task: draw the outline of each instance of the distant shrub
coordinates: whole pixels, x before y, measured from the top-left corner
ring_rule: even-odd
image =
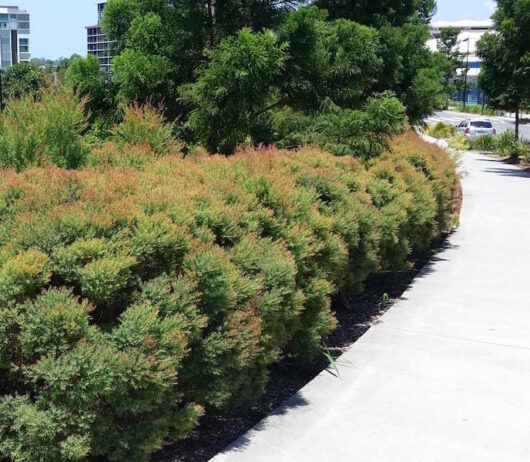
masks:
[[[287,353],[312,358],[319,352],[322,339],[337,325],[331,309],[331,296],[344,287],[360,290],[367,277],[377,272],[404,268],[411,253],[424,251],[452,222],[452,199],[458,184],[454,162],[440,149],[423,142],[410,132],[392,142],[392,152],[363,163],[351,156],[335,157],[316,148],[303,148],[296,152],[273,149],[249,150],[232,156],[156,157],[148,148],[141,168],[103,166],[69,171],[50,166],[17,173],[3,170],[0,179],[0,459],[61,462],[101,459],[112,461],[146,461],[149,454],[164,443],[186,435],[210,408],[226,408],[254,400],[266,386],[269,366]]]
[[[171,127],[165,120],[161,110],[157,109],[150,103],[140,105],[136,102],[124,109],[124,120],[112,130],[112,137],[117,143],[141,146],[147,145],[154,154],[159,155],[164,155],[178,152],[182,149],[182,145],[173,136]]]
[[[450,138],[455,134],[455,129],[452,125],[446,124],[440,121],[435,124],[429,124],[426,129],[426,132],[428,135],[438,139],[445,139]]]
[[[502,111],[499,111],[486,106],[484,108],[480,105],[469,105],[469,104],[465,106],[461,103],[456,105],[451,104],[451,110],[459,112],[474,114],[478,114],[492,116],[498,116],[503,114]]]
[[[478,105],[472,105],[466,104],[465,106],[462,104],[451,105],[451,110],[459,112],[463,112],[469,114],[478,114],[491,116],[495,116],[502,115],[502,111],[498,111],[487,106],[483,107]]]
[[[448,140],[448,143],[450,147],[458,151],[466,151],[470,149],[470,139],[467,137],[462,133],[458,132]]]
[[[496,138],[490,135],[483,135],[485,136],[474,137],[469,139],[470,150],[473,150],[485,152],[489,152],[494,151],[496,143]]]
[[[516,139],[514,131],[506,131],[498,135],[495,139],[494,148],[495,154],[502,156],[506,156],[512,158],[519,158],[525,154],[526,148],[522,141]]]
[[[4,168],[9,167],[18,170],[31,166],[40,166],[50,163],[65,168],[76,168],[84,164],[88,151],[82,135],[87,126],[83,108],[84,100],[79,100],[72,92],[65,87],[56,87],[52,86],[42,89],[39,97],[29,94],[18,99],[12,99],[7,102],[6,108],[0,119],[0,167]]]

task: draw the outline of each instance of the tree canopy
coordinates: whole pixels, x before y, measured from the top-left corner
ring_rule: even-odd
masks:
[[[493,16],[495,24],[495,32],[484,35],[478,44],[478,52],[483,61],[481,73],[479,77],[479,85],[490,98],[490,105],[516,113],[516,136],[519,136],[519,113],[521,108],[530,105],[530,41],[527,36],[530,29],[530,0],[498,0],[498,7]]]
[[[20,98],[31,93],[36,94],[45,85],[46,81],[44,72],[35,65],[31,63],[20,63],[6,69],[5,73],[2,77],[2,96],[4,101],[11,98]]]
[[[109,0],[103,14],[103,29],[115,43],[117,55],[112,68],[112,79],[118,104],[145,103],[164,104],[167,119],[178,121],[179,130],[188,142],[206,142],[210,150],[231,151],[237,143],[248,140],[254,143],[276,142],[275,113],[288,106],[299,117],[318,117],[326,106],[361,112],[369,99],[388,90],[404,104],[409,121],[416,124],[444,101],[443,71],[439,59],[425,47],[430,34],[427,25],[436,8],[435,0],[319,0],[312,2],[293,0],[206,0],[199,2],[188,0]]]

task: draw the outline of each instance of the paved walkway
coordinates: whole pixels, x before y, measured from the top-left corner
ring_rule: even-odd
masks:
[[[465,154],[464,167],[468,174],[464,181],[465,196],[460,228],[449,239],[445,248],[424,270],[399,302],[343,356],[356,367],[340,366],[341,379],[325,371],[292,398],[282,410],[268,418],[212,461],[221,462],[530,462],[530,175],[515,167],[476,154]]]

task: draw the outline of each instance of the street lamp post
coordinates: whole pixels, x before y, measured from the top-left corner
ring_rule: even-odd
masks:
[[[468,77],[469,61],[469,44],[470,40],[468,36],[468,38],[462,41],[467,42],[466,64],[464,80],[464,88],[463,101],[463,105],[464,109],[466,107],[467,93],[467,81]]]

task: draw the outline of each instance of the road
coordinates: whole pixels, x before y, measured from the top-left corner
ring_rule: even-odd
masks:
[[[463,155],[464,181],[464,202],[460,228],[449,237],[443,250],[434,257],[396,304],[356,343],[338,360],[340,379],[325,371],[306,386],[281,409],[263,421],[215,458],[214,462],[530,462],[530,301],[528,294],[530,275],[528,232],[530,228],[530,175],[515,166],[470,152]]]
[[[481,118],[485,117],[491,120],[499,134],[507,130],[515,130],[515,122],[513,118],[505,117],[498,117],[484,116],[447,111],[438,111],[426,121],[429,123],[435,123],[441,121],[448,124],[455,125],[467,118]],[[530,124],[520,124],[520,133],[522,137],[530,139]]]

